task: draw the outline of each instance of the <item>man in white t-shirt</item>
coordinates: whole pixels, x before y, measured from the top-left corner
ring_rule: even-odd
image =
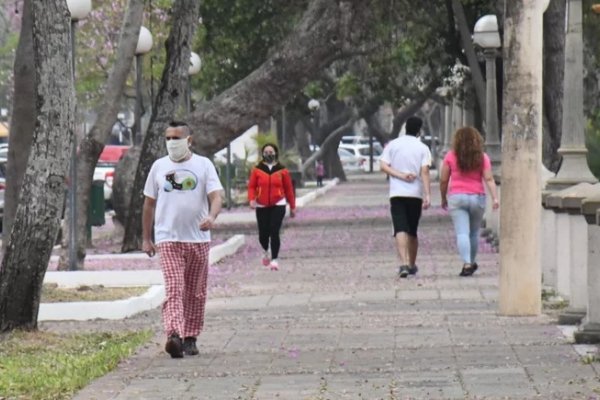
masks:
[[[222,187],[214,166],[209,159],[192,153],[190,149],[191,141],[191,131],[187,124],[180,122],[172,122],[165,132],[166,144],[168,155],[155,161],[149,172],[144,189],[145,200],[143,208],[143,249],[151,258],[158,251],[165,284],[166,296],[162,309],[163,325],[168,338],[165,349],[173,358],[181,358],[184,354],[195,355],[199,353],[196,344],[196,339],[203,328],[207,286],[208,262],[210,239],[210,230],[222,207]],[[154,221],[154,242],[152,238],[152,225]]]
[[[417,272],[416,260],[418,248],[418,240],[417,231],[422,209],[427,209],[430,204],[430,183],[429,170],[431,162],[431,154],[429,148],[418,139],[422,124],[422,119],[415,117],[409,117],[406,122],[406,134],[391,141],[384,149],[380,160],[381,170],[389,176],[389,192],[393,231],[401,264],[399,268],[399,277],[404,278]]]

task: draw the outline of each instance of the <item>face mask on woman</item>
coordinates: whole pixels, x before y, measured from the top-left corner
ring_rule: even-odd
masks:
[[[274,154],[270,154],[264,153],[263,156],[263,160],[268,163],[272,163],[275,162],[276,158],[276,155]]]
[[[166,142],[167,151],[170,159],[175,162],[181,161],[187,157],[189,150],[188,140],[185,138],[175,140],[174,139],[168,140]]]

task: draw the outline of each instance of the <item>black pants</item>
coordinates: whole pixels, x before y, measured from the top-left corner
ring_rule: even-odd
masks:
[[[322,187],[323,185],[323,176],[317,176],[317,187]]]
[[[277,259],[280,247],[280,231],[286,210],[286,206],[275,206],[271,207],[256,207],[256,213],[259,235],[259,241],[262,247],[265,251],[269,249],[269,243],[271,250],[271,259]]]

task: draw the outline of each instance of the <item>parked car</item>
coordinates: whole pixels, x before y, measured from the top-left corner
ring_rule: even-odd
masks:
[[[359,168],[366,172],[370,172],[369,171],[370,146],[367,144],[342,144],[337,148],[347,150],[359,159]],[[383,149],[381,145],[377,142],[373,144],[373,171],[380,171],[379,159],[382,153]]]
[[[112,195],[112,187],[114,176],[114,171],[116,166],[119,161],[126,153],[131,146],[119,145],[106,145],[99,158],[98,162],[94,171],[93,180],[104,180],[104,199],[109,206],[111,205]]]
[[[359,157],[355,156],[352,152],[346,149],[338,148],[337,152],[341,162],[344,171],[360,171],[360,161]]]
[[[349,145],[368,145],[369,143],[369,138],[367,137],[356,135],[353,135],[349,136],[343,136],[340,141],[340,144]],[[381,146],[381,144],[378,140],[374,139],[373,138],[373,143],[377,145]]]

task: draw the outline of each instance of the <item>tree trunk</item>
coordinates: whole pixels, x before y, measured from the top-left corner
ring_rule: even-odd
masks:
[[[501,315],[514,316],[540,315],[541,307],[541,263],[540,226],[541,176],[542,96],[542,79],[543,67],[540,61],[543,57],[543,19],[542,0],[506,0],[504,31],[504,44],[505,74],[503,119],[504,131],[502,143],[502,181],[500,224],[500,262],[499,309]]]
[[[372,27],[370,23],[370,2],[358,0],[349,1],[314,0],[310,4],[301,21],[290,35],[258,69],[208,103],[204,109],[196,111],[190,118],[198,142],[195,147],[198,152],[209,155],[224,147],[232,140],[252,126],[260,119],[273,114],[282,104],[286,104],[292,96],[305,86],[307,82],[335,60],[345,56],[346,52],[352,49],[356,52],[356,44],[352,42],[368,32]]]
[[[36,76],[36,99],[37,115],[33,143],[23,183],[19,205],[0,271],[0,332],[17,328],[36,329],[42,284],[58,229],[65,195],[65,180],[67,176],[70,150],[74,135],[75,94],[71,61],[71,46],[70,15],[65,0],[32,0],[34,65]]]
[[[141,246],[141,217],[144,197],[143,189],[147,175],[153,162],[164,153],[165,147],[163,133],[173,119],[177,110],[183,103],[187,83],[191,41],[194,37],[199,17],[199,3],[195,0],[182,0],[174,3],[171,30],[166,43],[167,57],[159,90],[152,110],[152,114],[148,130],[144,137],[138,165],[136,171],[128,212],[122,249],[123,252],[139,250]],[[125,189],[121,184],[118,188],[115,184],[112,189],[121,190]],[[195,139],[200,139],[197,135]]]
[[[551,0],[548,8],[544,15],[544,75],[543,100],[545,126],[542,143],[542,157],[544,165],[551,171],[557,172],[560,164],[561,156],[557,153],[561,143],[562,127],[562,107],[564,72],[565,28],[566,0]]]
[[[373,138],[378,141],[383,145],[387,143],[390,139],[390,133],[386,132],[382,126],[377,112],[366,117],[365,121],[367,125],[367,128]]]
[[[370,1],[354,0],[350,1],[314,0],[295,29],[279,48],[255,71],[192,114],[188,121],[194,133],[194,147],[196,152],[209,156],[220,149],[260,120],[273,114],[325,67],[354,48],[351,39],[359,38],[371,28],[369,18]],[[160,98],[166,96],[180,96],[174,88],[168,87],[159,93],[157,104],[154,108],[153,121],[145,139],[140,161],[132,187],[133,191],[122,251],[139,250],[141,242],[141,215],[143,203],[143,186],[152,162],[163,152],[164,143],[162,135],[168,121],[172,117],[174,108],[166,108]],[[169,69],[164,71],[163,80],[172,80]]]
[[[97,118],[89,133],[80,144],[77,160],[77,244],[77,269],[83,269],[84,259],[86,255],[87,235],[87,220],[91,186],[95,167],[100,155],[116,121],[121,98],[132,63],[134,57],[143,16],[144,4],[143,0],[130,0],[121,31],[121,34],[114,65],[107,80],[102,103],[99,109]],[[62,246],[59,269],[66,269],[68,262],[68,248]]]
[[[297,148],[303,162],[311,155],[312,151],[310,147],[309,138],[309,133],[311,133],[308,127],[310,124],[309,118],[305,116],[300,119],[300,123],[296,126],[295,133],[295,137]]]
[[[393,122],[392,132],[389,139],[392,140],[398,137],[400,132],[401,128],[409,117],[413,116],[423,105],[427,100],[426,96],[421,98],[417,99],[405,106],[400,109],[394,117]]]
[[[36,117],[35,100],[35,74],[33,60],[32,18],[31,7],[31,0],[24,0],[23,12],[19,42],[16,52],[14,67],[14,97],[12,119],[10,126],[9,145],[6,178],[7,185],[5,195],[3,233],[5,237],[9,236],[18,204],[19,196],[31,146]],[[2,248],[6,249],[8,241],[4,239]]]
[[[339,177],[342,181],[346,179],[344,171],[341,167],[341,163],[336,151],[342,136],[350,132],[354,124],[359,118],[355,115],[348,117],[344,124],[340,126],[329,134],[321,144],[319,150],[314,152],[303,164],[301,170],[304,175],[307,170],[313,166],[318,159],[323,159],[324,161],[325,167],[330,177]],[[336,168],[336,163],[339,164],[339,168]],[[337,159],[337,163],[333,159]]]
[[[477,99],[477,103],[483,115],[485,113],[486,108],[485,105],[485,84],[479,63],[476,56],[471,36],[471,29],[468,25],[463,6],[460,0],[452,0],[452,5],[456,22],[461,38],[462,45],[465,52],[471,73],[471,76]]]

